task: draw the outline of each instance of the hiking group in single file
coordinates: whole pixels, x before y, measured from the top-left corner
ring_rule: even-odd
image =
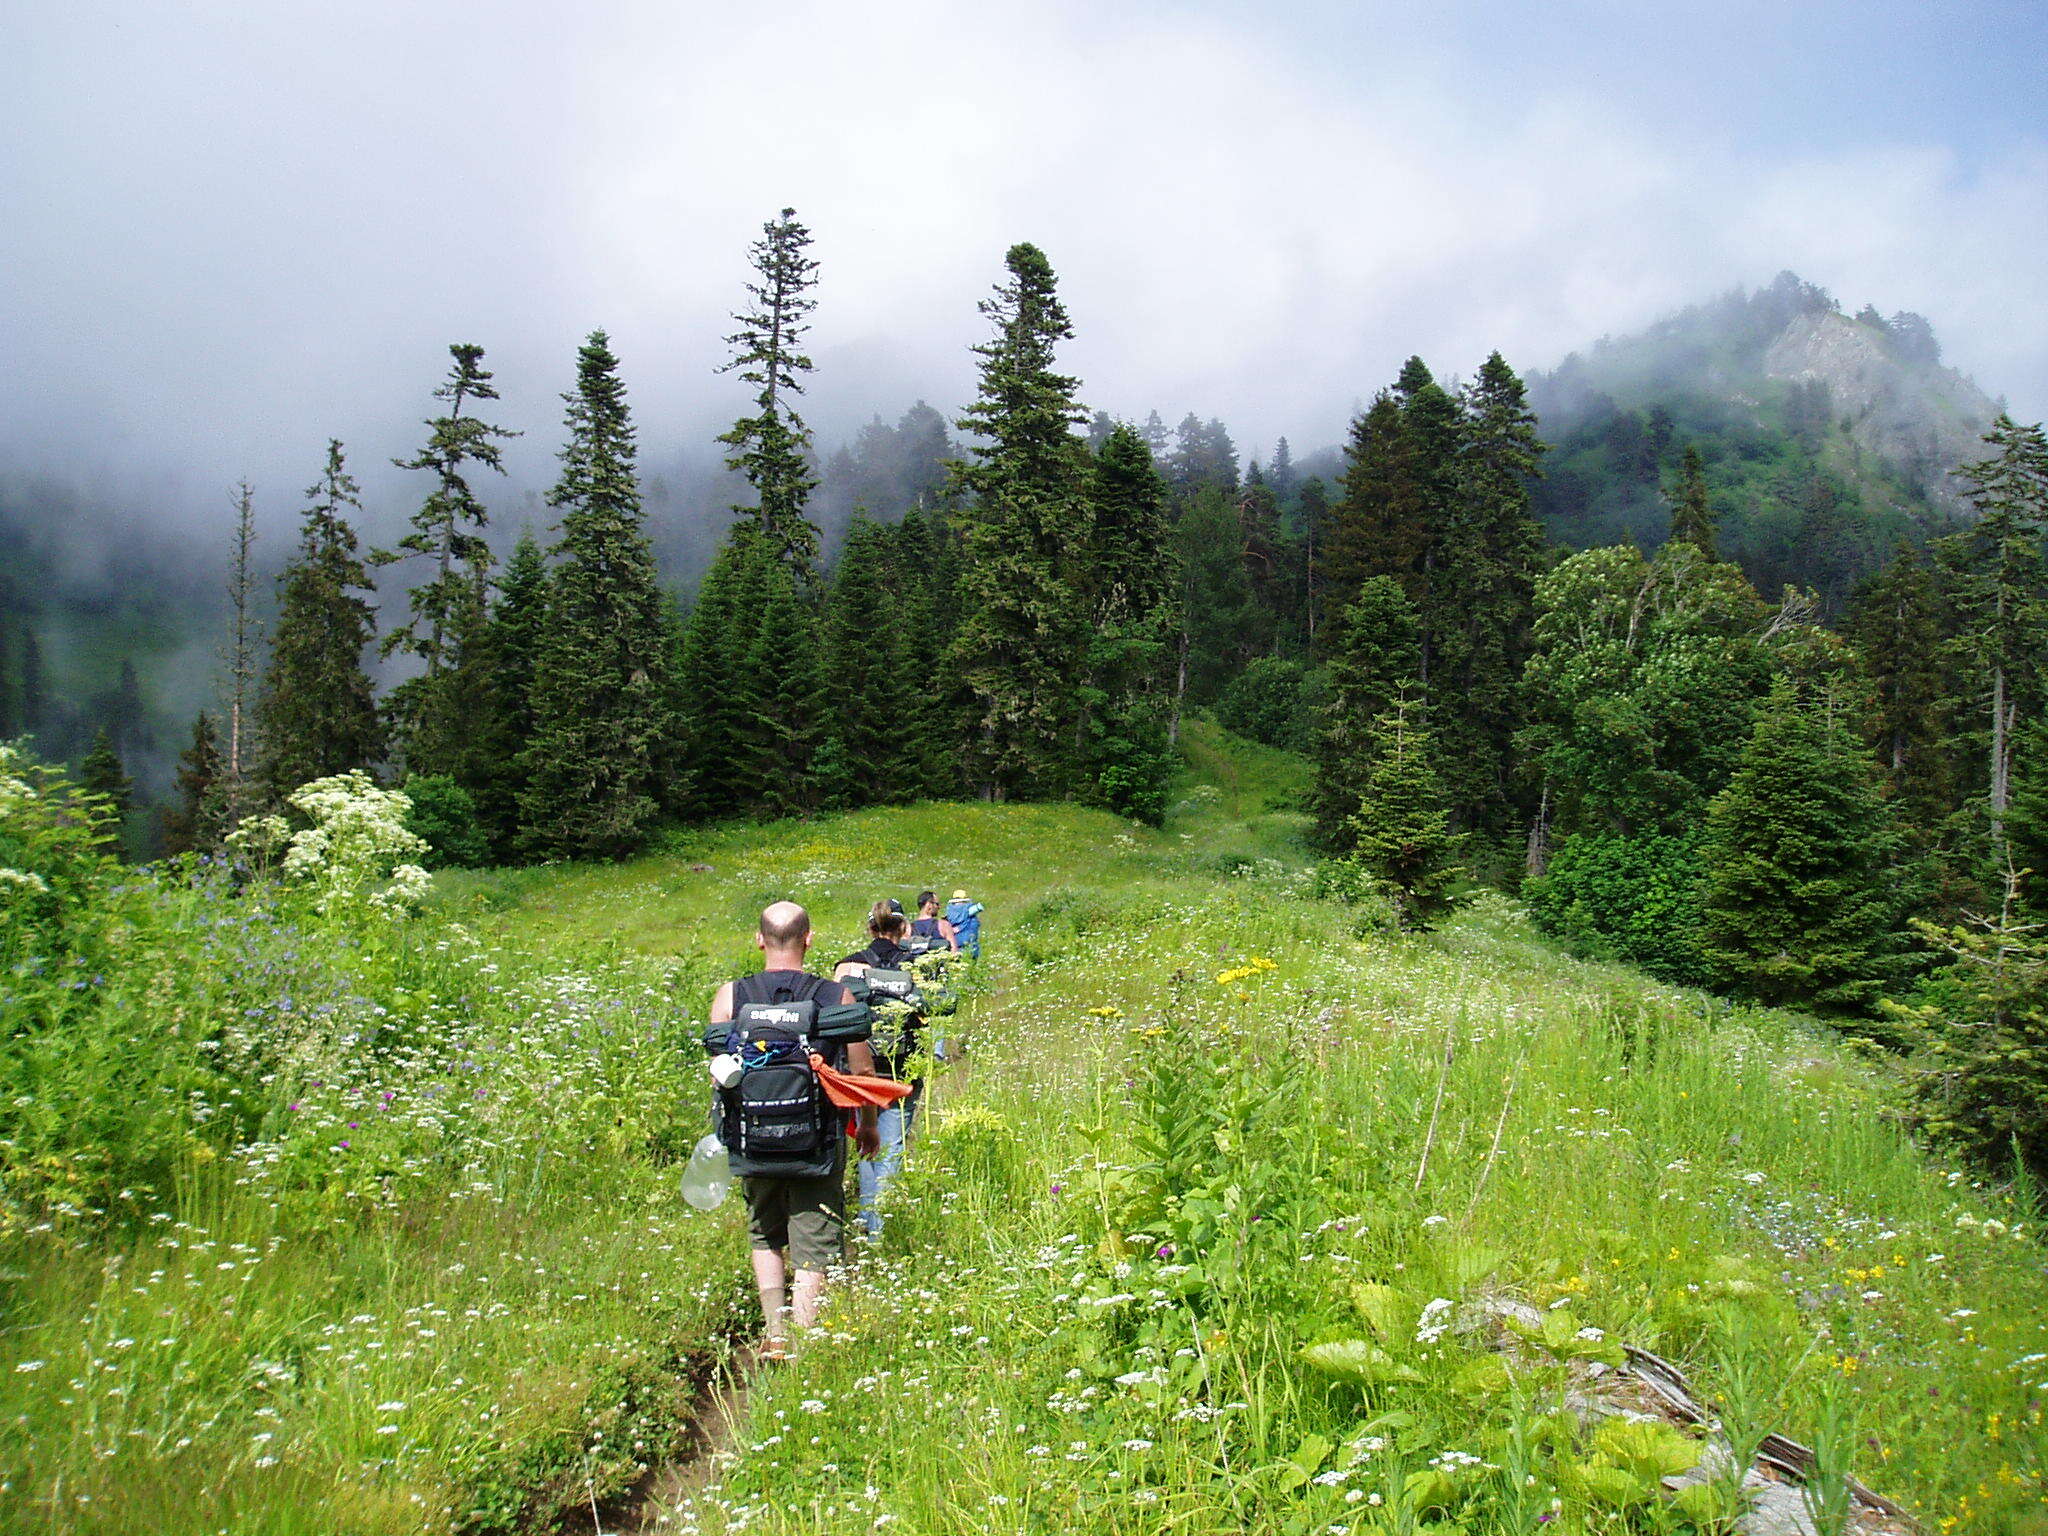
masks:
[[[867,917],[868,942],[822,975],[806,967],[814,936],[809,912],[795,902],[779,901],[762,911],[754,941],[762,953],[762,970],[721,985],[712,999],[702,1039],[715,1091],[715,1136],[725,1158],[745,1200],[753,1268],[765,1320],[764,1359],[788,1358],[791,1322],[799,1331],[815,1327],[828,1270],[843,1261],[846,1242],[846,1140],[858,1152],[858,1240],[871,1243],[882,1235],[882,1194],[899,1172],[923,1094],[924,1063],[948,1059],[950,1041],[930,1035],[933,1021],[953,1012],[954,999],[944,980],[948,965],[962,955],[979,959],[983,906],[957,889],[944,907],[929,889],[917,899],[915,918],[894,898],[876,901]]]

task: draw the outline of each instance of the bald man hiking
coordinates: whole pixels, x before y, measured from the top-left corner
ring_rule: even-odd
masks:
[[[788,1358],[790,1318],[800,1330],[815,1327],[828,1268],[843,1258],[845,1155],[841,1113],[829,1101],[810,1059],[814,1052],[831,1069],[865,1075],[872,1072],[872,1013],[839,983],[803,969],[813,932],[807,911],[785,900],[763,910],[754,941],[763,953],[763,970],[719,987],[712,1000],[705,1036],[706,1048],[739,1058],[719,1087],[721,1134],[747,1203],[753,1266],[765,1318],[764,1359]],[[879,1151],[875,1109],[856,1110],[856,1143],[863,1158]],[[796,1271],[785,1314],[785,1289],[791,1264]]]

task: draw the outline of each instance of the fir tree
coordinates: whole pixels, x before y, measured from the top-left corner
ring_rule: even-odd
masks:
[[[1070,781],[1075,675],[1085,639],[1073,568],[1087,538],[1081,450],[1072,428],[1083,418],[1074,400],[1075,380],[1055,372],[1055,347],[1073,335],[1049,261],[1034,245],[1018,243],[1006,255],[1007,280],[979,308],[995,324],[995,338],[973,349],[981,361],[978,395],[958,424],[977,438],[973,462],[960,467],[958,483],[973,499],[958,517],[963,549],[959,586],[962,619],[952,647],[951,667],[968,699],[969,735],[963,756],[967,776],[986,798],[1058,794]]]
[[[1529,492],[1544,450],[1520,380],[1497,351],[1488,357],[1464,398],[1461,443],[1456,462],[1455,517],[1447,528],[1439,558],[1446,659],[1431,692],[1440,728],[1439,749],[1456,824],[1505,831],[1512,806],[1513,740],[1522,723],[1520,679],[1526,663],[1534,581],[1541,559],[1542,535],[1529,513]]]
[[[766,597],[766,571],[779,558],[752,524],[735,525],[708,568],[685,624],[679,651],[679,696],[685,709],[683,739],[688,767],[689,809],[697,818],[712,819],[736,815],[750,802],[755,792],[742,767],[740,749],[762,704],[751,668]]]
[[[816,759],[826,739],[827,702],[819,675],[817,605],[815,594],[782,559],[769,558],[763,573],[765,593],[744,671],[756,707],[745,732],[729,744],[743,795],[743,809],[754,815],[777,816],[809,813],[819,808],[821,798]]]
[[[477,781],[468,788],[477,820],[497,860],[510,862],[520,847],[520,802],[527,783],[522,768],[522,750],[533,734],[533,694],[536,663],[545,623],[550,583],[545,556],[529,528],[523,529],[504,570],[480,649],[487,690],[479,733],[470,760]]]
[[[254,609],[255,579],[252,555],[256,535],[252,488],[245,479],[238,485],[235,498],[236,520],[227,588],[230,609],[227,642],[221,658],[227,670],[227,742],[223,772],[226,827],[238,827],[248,807],[248,781],[254,757],[253,725],[261,641],[260,624]]]
[[[834,748],[828,758],[833,783],[819,789],[834,804],[898,803],[917,794],[910,755],[914,745],[903,732],[906,679],[912,674],[907,634],[895,621],[902,588],[892,580],[890,531],[857,514],[834,572],[824,614],[820,671]]]
[[[1157,411],[1149,411],[1145,421],[1138,431],[1156,465],[1163,463],[1166,457],[1170,440],[1169,433]]]
[[[299,549],[281,576],[278,616],[257,715],[262,744],[261,774],[271,799],[278,802],[308,781],[374,765],[383,755],[383,737],[370,680],[362,666],[362,653],[374,637],[374,615],[365,595],[373,589],[347,512],[360,509],[357,482],[347,473],[341,442],[330,439],[323,477],[308,489]]]
[[[1298,476],[1295,468],[1289,441],[1284,435],[1277,440],[1267,475],[1267,481],[1284,504],[1294,493]]]
[[[1311,477],[1301,486],[1296,505],[1299,534],[1297,562],[1300,583],[1304,641],[1312,653],[1320,654],[1319,633],[1324,622],[1324,592],[1323,579],[1324,547],[1330,516],[1327,488],[1320,477]]]
[[[1424,489],[1417,467],[1415,450],[1398,396],[1383,390],[1350,425],[1339,499],[1330,507],[1327,532],[1314,567],[1321,611],[1325,618],[1346,611],[1366,581],[1381,575],[1393,576],[1413,598],[1420,580],[1429,539]]]
[[[763,238],[749,249],[757,280],[746,285],[752,305],[733,316],[740,328],[726,339],[736,353],[721,371],[738,371],[743,381],[756,386],[756,413],[742,418],[719,440],[734,449],[727,466],[745,475],[755,494],[755,507],[735,509],[757,526],[769,545],[804,583],[809,583],[819,548],[819,532],[806,513],[810,493],[816,487],[806,456],[810,433],[794,407],[813,362],[801,349],[815,301],[810,296],[818,263],[807,255],[812,236],[789,207],[763,226]]]
[[[1414,717],[1413,705],[1405,698],[1375,720],[1370,733],[1367,765],[1356,810],[1349,820],[1350,855],[1392,901],[1401,928],[1424,931],[1452,905],[1450,890],[1461,872],[1456,861],[1462,839],[1450,830],[1449,813],[1437,773],[1432,735]]]
[[[1702,855],[1706,869],[1701,944],[1709,966],[1723,984],[1775,1006],[1804,1006],[1835,1012],[1867,1010],[1882,989],[1895,952],[1898,904],[1890,862],[1895,842],[1869,753],[1846,723],[1802,705],[1790,681],[1780,681],[1763,707],[1730,783],[1709,805]]]
[[[210,852],[219,847],[229,828],[225,756],[211,716],[202,710],[195,719],[191,743],[180,757],[176,775],[177,799],[163,813],[165,853]]]
[[[1411,694],[1420,665],[1419,622],[1412,602],[1395,579],[1382,575],[1367,580],[1348,609],[1332,623],[1329,662],[1330,696],[1322,714],[1314,756],[1315,775],[1310,795],[1311,843],[1327,855],[1346,853],[1352,842],[1351,819],[1357,811],[1374,749],[1374,723]]]
[[[1954,648],[1974,697],[1963,706],[1984,723],[1976,735],[1983,754],[1982,787],[1996,864],[2005,863],[2003,823],[2010,796],[2012,739],[2024,713],[2040,706],[2042,656],[2048,649],[2048,574],[2043,561],[2043,539],[2048,530],[2048,441],[2039,425],[2021,428],[2002,412],[1983,439],[1995,452],[1961,471],[1979,517],[1967,530],[1942,541],[1940,548],[1961,630]]]
[[[1923,848],[1931,842],[1952,801],[1952,784],[1944,749],[1947,682],[1943,666],[1940,601],[1924,558],[1902,545],[1890,563],[1862,583],[1852,599],[1845,630],[1875,696],[1877,716],[1874,725],[1880,768],[1902,832]]]
[[[895,623],[904,638],[907,670],[900,709],[907,741],[906,768],[915,794],[948,799],[960,789],[959,748],[964,735],[954,693],[948,685],[945,664],[957,622],[955,543],[941,514],[914,506],[892,532],[891,586],[900,594]]]
[[[125,841],[122,824],[132,804],[133,787],[108,729],[103,726],[96,731],[91,749],[83,760],[80,770],[80,785],[87,794],[99,797],[106,809],[107,817],[104,827],[105,839],[118,844]]]
[[[487,511],[469,482],[466,465],[503,473],[500,440],[517,436],[468,413],[474,403],[498,399],[491,373],[482,366],[483,347],[467,343],[450,345],[452,364],[447,380],[433,391],[436,399],[449,403],[447,412],[428,421],[428,441],[414,457],[392,461],[399,468],[432,472],[436,484],[412,519],[412,528],[395,549],[373,552],[371,562],[379,567],[415,557],[430,562],[433,574],[410,591],[410,619],[386,632],[379,651],[385,657],[400,651],[423,660],[424,672],[395,689],[391,709],[403,726],[407,759],[418,772],[443,773],[453,770],[442,743],[429,743],[423,757],[412,739],[425,715],[454,713],[435,697],[456,659],[455,630],[466,628],[473,641],[482,622],[484,584],[492,556],[481,531],[488,523]]]
[[[2015,743],[2012,788],[2007,821],[2010,869],[2020,874],[2020,888],[2030,912],[2048,915],[2048,720],[2038,720],[2020,730]]]
[[[1710,561],[1718,560],[1716,528],[1717,521],[1709,499],[1701,456],[1696,445],[1688,444],[1683,455],[1678,481],[1671,495],[1670,540],[1692,543]]]
[[[561,454],[563,469],[548,501],[562,511],[550,597],[538,642],[532,696],[533,734],[519,764],[526,778],[520,807],[528,846],[541,856],[618,857],[641,846],[665,788],[657,778],[671,738],[668,638],[651,548],[642,527],[633,430],[617,360],[600,329],[579,350],[577,388],[566,398],[569,439]]]
[[[1087,484],[1090,540],[1082,565],[1082,594],[1091,621],[1079,700],[1078,745],[1086,797],[1118,813],[1156,823],[1163,814],[1174,759],[1169,751],[1169,670],[1176,657],[1181,624],[1174,600],[1177,572],[1166,512],[1165,489],[1141,436],[1126,424],[1114,427],[1090,468]]]

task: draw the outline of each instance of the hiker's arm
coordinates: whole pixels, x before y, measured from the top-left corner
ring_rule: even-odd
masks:
[[[943,916],[938,919],[940,935],[951,948],[957,951],[958,943],[953,925]]]
[[[711,1004],[707,1022],[713,1024],[732,1022],[732,984],[729,982],[721,985],[715,994]]]

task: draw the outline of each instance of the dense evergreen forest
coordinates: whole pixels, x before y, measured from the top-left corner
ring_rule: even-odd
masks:
[[[642,472],[623,366],[601,331],[579,349],[545,543],[529,531],[499,560],[488,510],[503,437],[483,348],[459,343],[415,452],[419,508],[389,548],[369,548],[345,444],[330,442],[272,603],[250,561],[250,498],[238,497],[232,568],[211,573],[228,687],[190,726],[165,805],[129,816],[130,852],[214,848],[237,819],[315,777],[365,767],[411,790],[420,829],[450,864],[626,856],[670,823],[782,816],[925,798],[1071,798],[1156,822],[1168,802],[1180,723],[1190,710],[1313,759],[1312,838],[1337,884],[1417,927],[1474,880],[1519,888],[1551,931],[1672,978],[1858,1015],[1973,936],[1910,943],[1911,924],[1990,914],[2008,935],[2047,900],[2048,764],[2043,698],[2048,448],[1947,369],[1918,316],[1851,315],[1790,274],[1570,361],[1529,387],[1497,352],[1459,381],[1412,357],[1356,417],[1340,452],[1245,461],[1218,419],[1119,421],[1085,408],[1057,353],[1073,332],[1046,254],[1020,243],[982,309],[978,395],[953,422],[923,403],[822,459],[801,414],[818,278],[808,231],[789,209],[764,226],[727,361],[752,403],[720,441],[736,503],[686,608],[663,573],[660,502]],[[0,718],[124,807],[151,726],[132,661],[97,693],[54,689],[34,606],[56,590],[12,533]],[[173,602],[195,582],[143,582],[136,604]],[[1532,401],[1557,414],[1547,443]]]

